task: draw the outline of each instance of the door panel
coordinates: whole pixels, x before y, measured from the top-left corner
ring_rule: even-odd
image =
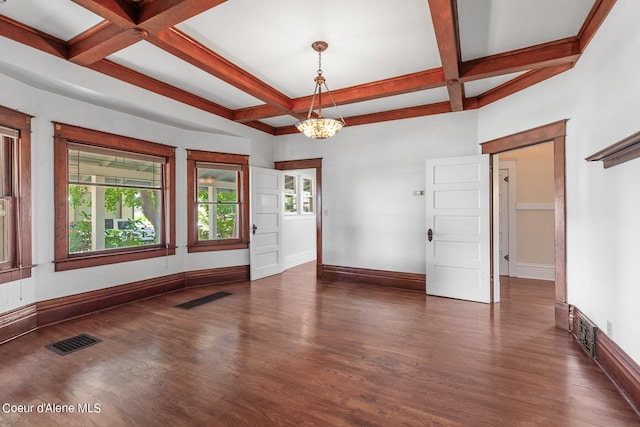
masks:
[[[255,167],[251,167],[251,215],[252,221],[250,251],[250,267],[251,281],[283,272],[283,258],[281,229],[282,219],[281,203],[282,191],[281,185],[282,181],[282,171]]]
[[[430,159],[426,161],[426,228],[431,231],[432,240],[427,239],[427,294],[481,302],[491,302],[490,268],[489,185],[489,155],[480,155],[454,158]]]

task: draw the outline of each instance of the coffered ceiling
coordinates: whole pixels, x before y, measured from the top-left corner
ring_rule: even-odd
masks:
[[[34,50],[45,52],[42,67],[26,67],[8,55],[0,55],[0,73],[39,87],[54,88],[60,93],[120,110],[136,101],[105,91],[99,92],[74,79],[73,73],[47,73],[47,62],[66,61],[273,135],[296,133],[294,123],[307,114],[318,63],[317,53],[310,48],[313,41],[324,40],[330,45],[321,58],[326,81],[348,126],[412,117],[477,109],[573,68],[616,0],[386,0],[267,0],[7,0],[0,4],[0,36],[18,42],[21,56]],[[136,114],[154,116],[153,106],[137,105]],[[329,107],[324,114],[336,115]]]

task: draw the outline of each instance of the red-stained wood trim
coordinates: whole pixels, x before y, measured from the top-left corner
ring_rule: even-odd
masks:
[[[373,285],[414,290],[424,292],[426,291],[426,276],[423,274],[378,270],[329,265],[323,264],[323,278],[330,280],[334,280],[354,282]]]
[[[176,190],[175,155],[175,147],[76,126],[54,122],[54,234],[56,243],[54,253],[55,271],[61,271],[145,259],[155,257],[175,255],[175,194]],[[68,230],[67,178],[68,176],[67,147],[69,142],[76,142],[98,147],[103,147],[165,158],[165,168],[163,221],[167,229],[164,236],[164,242],[160,245],[114,251],[95,252],[87,254],[77,254],[69,255],[67,234]]]
[[[249,175],[249,156],[245,155],[202,151],[198,150],[187,150],[187,193],[186,191],[188,253],[221,250],[246,249],[249,244],[249,237],[248,233],[250,217],[249,194],[250,190]],[[239,238],[231,241],[199,241],[197,237],[197,213],[195,205],[196,185],[196,162],[206,162],[237,165],[241,167],[241,174],[238,192],[241,211],[238,224],[239,230]]]
[[[0,314],[0,344],[4,342],[45,326],[64,321],[72,318],[170,292],[188,287],[249,281],[249,265],[236,266],[190,271],[163,276],[153,278],[48,300],[22,307]]]
[[[595,354],[594,358],[599,367],[606,373],[609,378],[638,414],[640,414],[640,365],[635,361],[616,343],[599,328],[596,333],[596,337]],[[570,321],[571,327],[570,331],[577,339],[578,323],[578,318],[579,314],[587,315],[577,307],[572,305],[570,307]]]
[[[0,106],[0,125],[18,131],[18,139],[15,146],[16,150],[14,154],[17,158],[19,169],[16,174],[18,193],[14,195],[17,202],[18,214],[15,219],[17,223],[15,226],[19,234],[15,237],[16,241],[9,242],[11,247],[15,247],[16,267],[0,271],[0,284],[31,277],[32,261],[32,220],[31,139],[31,121],[33,116],[14,110]]]
[[[88,65],[98,61],[147,37],[151,34],[157,33],[222,3],[227,0],[185,0],[178,2],[174,0],[156,0],[139,5],[133,5],[122,0],[109,0],[98,2],[94,0],[73,0],[79,4],[106,19],[106,21],[76,37],[68,43],[71,47],[68,59],[80,65]]]
[[[106,21],[81,34],[68,42],[69,48],[67,60],[77,64],[86,66],[98,61],[139,41],[139,36],[130,31],[125,30]]]
[[[567,303],[566,268],[566,160],[566,145],[565,141],[566,125],[565,121],[565,130],[562,135],[556,136],[553,140],[554,162],[554,224],[555,234],[554,238],[555,268],[555,297],[556,303]],[[563,327],[564,325],[561,318],[556,317],[556,326]]]
[[[191,271],[185,273],[185,287],[190,287],[206,285],[230,283],[246,281],[250,281],[250,270],[249,265],[238,266]]]
[[[138,8],[135,6],[122,0],[71,0],[75,3],[90,11],[117,26],[123,29],[128,29],[134,26],[138,19]]]
[[[0,314],[0,344],[34,330],[37,328],[36,304],[25,306]]]
[[[284,161],[278,161],[274,162],[274,169],[279,170],[291,170],[306,169],[315,168],[317,169],[322,167],[322,158],[313,158],[311,159],[292,160]]]
[[[576,62],[580,56],[579,42],[576,37],[565,39],[489,56],[464,62],[460,66],[461,81],[465,82],[517,72]]]
[[[435,88],[445,86],[444,74],[441,67],[391,78],[331,91],[332,96],[337,105],[341,105],[359,102]],[[249,121],[278,116],[283,114],[281,109],[268,105],[259,105],[240,109],[234,111],[233,120],[242,123]],[[300,118],[305,117],[311,101],[311,96],[292,99],[292,108],[290,114]],[[331,98],[325,97],[323,101],[323,107],[332,106]]]
[[[640,132],[637,132],[587,157],[585,160],[590,161],[603,161],[603,168],[609,168],[633,159],[640,157]]]
[[[556,301],[554,305],[555,323],[556,327],[565,330],[571,330],[570,325],[571,318],[570,313],[570,306],[564,302],[560,302]]]
[[[244,125],[250,127],[268,134],[275,135],[276,133],[276,128],[266,123],[261,122],[256,120],[257,121],[252,121],[241,123]]]
[[[106,288],[48,300],[36,303],[37,313],[37,326],[41,327],[123,304],[184,288],[184,273],[177,273],[171,275],[154,278]]]
[[[291,109],[291,99],[201,44],[176,28],[170,28],[150,37],[148,41],[156,46],[193,65],[215,76],[237,88],[261,100],[266,103],[280,108],[285,114]]]
[[[556,122],[507,136],[488,141],[481,144],[483,154],[493,154],[537,144],[539,143],[552,141],[556,138],[565,135],[566,129],[566,124],[567,120],[561,120]]]
[[[0,35],[15,41],[63,59],[67,57],[67,47],[64,41],[18,22],[0,14]]]
[[[513,94],[541,82],[571,69],[572,69],[574,64],[569,63],[556,66],[539,69],[528,72],[494,88],[478,96],[478,108],[483,107]]]
[[[199,109],[219,116],[228,119],[232,119],[233,115],[232,110],[183,90],[167,84],[120,65],[107,60],[101,60],[88,66],[89,68],[133,85],[170,98]]]
[[[356,116],[348,117],[344,119],[348,126],[354,126],[373,123],[426,116],[451,112],[451,106],[449,102],[442,102],[431,104],[386,111]],[[300,132],[294,126],[276,127],[276,135],[296,134]]]
[[[274,168],[278,170],[291,170],[315,168],[316,172],[315,177],[315,207],[316,229],[316,278],[324,278],[323,259],[322,220],[322,158],[312,158],[310,159],[303,159],[274,162]]]
[[[568,311],[566,307],[567,299],[566,264],[566,177],[565,144],[566,124],[567,120],[562,120],[525,131],[489,141],[482,144],[482,154],[496,154],[507,151],[547,142],[552,142],[554,146],[554,195],[555,241],[554,245],[555,251],[555,302],[556,306],[555,315],[556,326],[567,330],[568,324],[567,316]]]
[[[634,408],[636,412],[640,413],[640,366],[629,356],[612,340],[604,333],[599,329],[596,335],[595,358],[597,362]]]
[[[57,122],[53,122],[55,137],[75,142],[80,142],[88,145],[105,146],[111,148],[151,155],[166,157],[175,157],[175,147],[167,145],[143,140],[114,134],[110,133]]]
[[[142,4],[139,9],[138,20],[138,25],[152,34],[159,32],[219,5],[226,2],[226,0],[184,0],[180,1],[172,0],[156,0]]]
[[[462,111],[464,106],[463,102],[464,96],[463,86],[460,80],[459,66],[461,57],[458,30],[458,20],[456,7],[451,0],[429,0],[429,5],[434,29],[439,50],[443,70],[451,105],[452,112]]]
[[[589,15],[583,24],[578,34],[579,43],[581,52],[584,52],[586,48],[595,35],[596,33],[615,4],[617,0],[597,0],[591,10]]]

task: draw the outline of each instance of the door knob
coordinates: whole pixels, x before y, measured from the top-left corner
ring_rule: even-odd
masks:
[[[433,232],[431,228],[429,228],[427,234],[428,240],[430,243],[433,239]]]
[[[252,230],[252,234],[255,235],[256,233],[256,231],[258,227],[254,224],[253,223]]]

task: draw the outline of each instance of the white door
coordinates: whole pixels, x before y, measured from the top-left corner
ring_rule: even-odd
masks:
[[[251,198],[250,204],[251,208],[250,251],[250,271],[251,281],[283,272],[282,227],[282,171],[255,167],[250,168]]]
[[[490,240],[489,155],[477,155],[453,158],[431,159],[426,161],[426,211],[427,247],[426,294],[487,303],[491,302],[490,261]]]

